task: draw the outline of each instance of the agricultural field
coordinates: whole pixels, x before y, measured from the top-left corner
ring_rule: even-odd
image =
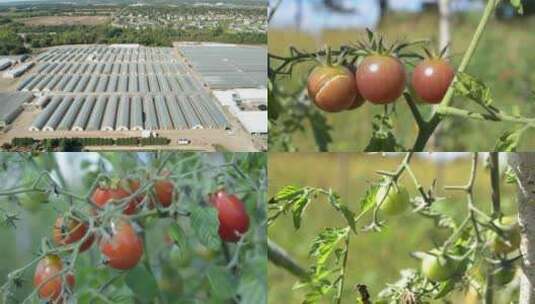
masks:
[[[106,24],[112,19],[108,16],[44,16],[40,17],[21,18],[17,20],[27,26],[33,27],[34,26],[64,26],[87,25],[92,26]]]
[[[535,26],[535,17],[528,16],[505,22],[496,20],[493,15],[481,37],[480,42],[467,68],[466,72],[484,82],[490,91],[494,105],[506,112],[527,117],[535,117],[533,86],[535,82],[535,58],[532,50],[535,45],[535,37],[531,29]],[[451,117],[443,122],[426,148],[435,151],[486,151],[494,149],[498,140],[506,131],[516,129],[513,124],[475,121],[462,118]],[[373,131],[372,122],[374,116],[384,113],[384,108],[367,103],[358,110],[332,114],[323,112],[327,125],[333,126],[329,132],[333,140],[327,148],[331,151],[363,151],[367,146]],[[269,53],[277,55],[289,55],[289,46],[294,46],[299,50],[309,52],[316,51],[326,45],[336,48],[341,45],[350,45],[359,40],[367,40],[365,30],[328,30],[317,33],[292,29],[269,28]],[[399,41],[411,41],[427,39],[436,44],[438,37],[438,16],[433,10],[424,13],[414,14],[389,12],[382,18],[376,32],[383,35],[388,43]],[[451,29],[452,39],[449,58],[455,68],[459,65],[481,16],[481,12],[454,14],[451,20]],[[416,138],[418,128],[406,102],[400,98],[395,107],[395,112],[392,116],[392,129],[399,143],[409,149]],[[300,98],[309,73],[315,64],[311,61],[295,66],[291,76],[281,75],[277,83],[282,95],[294,100]],[[326,126],[318,125],[318,133],[307,120],[303,128],[289,135],[292,139],[292,147],[302,151],[318,151],[317,140],[322,141],[322,132],[328,130]],[[527,129],[517,148],[522,151],[528,151],[535,147],[531,129]],[[467,98],[457,97],[453,98],[453,106],[480,111]],[[432,110],[432,106],[419,104],[418,108],[425,118]],[[283,139],[275,133],[272,149],[277,150],[286,149],[275,138]],[[308,102],[306,107],[314,107]],[[409,64],[407,70],[413,68]]]

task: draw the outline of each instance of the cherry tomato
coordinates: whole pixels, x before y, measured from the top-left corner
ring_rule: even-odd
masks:
[[[438,256],[427,254],[422,260],[422,273],[430,280],[439,282],[446,281],[452,277],[456,274],[460,265],[460,262],[450,257],[446,256]]]
[[[394,57],[383,55],[370,55],[363,60],[358,67],[356,73],[356,81],[358,89],[363,98],[375,104],[388,104],[397,100],[401,95],[405,87],[406,76],[404,67],[400,60]]]
[[[169,207],[171,204],[173,200],[174,185],[171,181],[165,180],[159,180],[155,182],[154,186],[154,190],[156,197],[157,201],[164,207]]]
[[[119,201],[131,195],[132,192],[128,191],[119,185],[118,187],[97,187],[93,193],[92,198],[93,203],[100,208],[102,208],[111,201]],[[139,198],[135,197],[124,207],[123,213],[129,215],[133,214],[135,213],[140,202]]]
[[[104,236],[101,241],[100,248],[103,255],[106,256],[108,265],[113,268],[123,270],[130,269],[136,266],[143,254],[143,244],[141,238],[136,233],[132,225],[124,219],[115,220],[111,225],[111,236]]]
[[[356,108],[362,104],[364,100],[357,100],[357,89],[353,73],[345,67],[341,66],[329,66],[321,65],[313,69],[308,79],[308,94],[312,101],[322,110],[328,112],[339,112],[350,108],[351,107]]]
[[[410,204],[410,199],[409,194],[405,187],[398,185],[397,186],[391,185],[382,185],[379,189],[376,195],[376,203],[380,204],[380,209],[382,213],[388,216],[392,216],[399,215],[406,211]],[[386,192],[388,188],[388,195]]]
[[[53,301],[57,301],[60,297],[62,293],[62,276],[58,274],[63,270],[63,264],[60,258],[55,255],[49,255],[42,258],[37,265],[34,276],[34,287],[37,288],[42,284],[38,291],[39,298]],[[69,286],[67,287],[72,288],[75,283],[75,279],[72,273],[65,274],[65,280]]]
[[[490,239],[490,246],[494,253],[502,255],[510,253],[518,249],[520,245],[521,239],[520,232],[520,228],[517,221],[514,217],[510,216],[502,217],[500,221],[495,224],[502,229],[504,235],[499,235],[495,232],[491,232]]]
[[[211,203],[218,211],[218,216],[220,224],[219,231],[220,238],[225,241],[232,242],[237,242],[240,238],[240,234],[243,234],[248,231],[249,225],[249,218],[244,203],[234,195],[226,193],[223,189],[211,195],[209,199]]]
[[[87,232],[87,226],[85,223],[81,223],[75,219],[70,218],[65,221],[63,216],[59,216],[56,221],[54,227],[53,234],[53,238],[57,245],[66,245],[77,242],[85,236]],[[84,242],[80,247],[80,251],[78,252],[83,252],[90,248],[93,243],[94,239],[94,235],[90,235]]]
[[[444,96],[454,77],[455,73],[452,67],[445,61],[441,59],[427,59],[418,64],[413,71],[411,84],[416,94],[422,101],[433,104],[440,103]]]
[[[19,201],[22,207],[31,212],[36,212],[42,204],[47,202],[49,197],[49,193],[48,192],[44,192],[32,191],[33,192],[28,192],[24,193],[19,196]]]

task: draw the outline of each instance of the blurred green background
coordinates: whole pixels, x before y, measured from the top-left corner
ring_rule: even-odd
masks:
[[[450,235],[450,231],[435,228],[431,220],[413,214],[406,214],[396,218],[388,219],[387,227],[380,233],[362,233],[351,239],[348,273],[343,303],[354,303],[355,295],[351,288],[357,283],[366,284],[369,288],[373,300],[386,285],[399,279],[399,270],[419,267],[419,261],[409,256],[412,251],[424,251],[434,248],[434,244],[440,244]],[[269,171],[269,198],[287,184],[302,186],[306,185],[332,189],[341,195],[342,201],[354,211],[359,211],[359,203],[371,183],[379,180],[376,170],[395,170],[401,162],[403,154],[384,156],[377,154],[351,153],[271,153],[268,161]],[[437,185],[437,196],[447,198],[432,207],[453,216],[459,224],[466,213],[466,202],[463,193],[442,190],[445,185],[461,185],[466,183],[470,174],[471,161],[469,153],[421,153],[410,162],[415,174],[425,189],[429,189],[436,178]],[[346,222],[321,198],[312,202],[305,212],[301,229],[295,232],[290,214],[280,218],[268,229],[269,237],[284,248],[303,266],[310,265],[313,260],[308,257],[311,241],[322,230],[327,227],[342,227]],[[269,303],[300,303],[304,298],[305,289],[291,290],[297,279],[285,271],[270,264],[268,268],[269,294]],[[484,155],[480,155],[480,167],[476,178],[475,191],[476,204],[485,211],[489,211],[491,202],[490,183],[490,171],[484,167]],[[512,214],[516,212],[515,195],[515,185],[505,183],[502,177],[502,206],[505,214]],[[454,303],[477,303],[460,293],[449,299]],[[412,197],[417,195],[411,180],[405,175],[400,182],[408,188]],[[507,303],[507,288],[503,288],[495,303]],[[369,217],[362,220],[359,224],[363,225],[371,222]],[[328,303],[327,299],[321,303]]]
[[[535,16],[529,16],[506,21],[499,21],[493,17],[487,28],[468,68],[467,72],[477,77],[490,87],[494,97],[494,104],[502,110],[531,117],[535,114],[535,99],[532,95],[535,82],[535,33]],[[505,131],[513,128],[512,124],[469,121],[455,118],[443,122],[441,133],[436,142],[436,146],[428,144],[427,151],[490,151],[494,146],[499,136]],[[368,104],[355,111],[333,114],[325,114],[329,124],[333,126],[332,135],[333,141],[330,145],[330,151],[363,151],[372,133],[371,120],[374,114],[382,113],[383,107]],[[329,30],[313,35],[293,29],[278,29],[270,28],[268,35],[269,53],[288,56],[290,46],[294,46],[301,50],[314,51],[326,45],[333,47],[352,43],[365,37],[363,30]],[[421,13],[395,13],[389,12],[382,18],[377,30],[386,36],[387,41],[429,39],[436,45],[438,38],[438,14],[435,9]],[[481,12],[453,14],[451,20],[451,60],[456,67],[458,65],[481,17]],[[417,131],[416,125],[405,101],[400,99],[397,103],[397,113],[395,117],[394,128],[397,139],[407,148],[412,147]],[[313,63],[297,66],[291,77],[279,77],[277,83],[284,93],[294,93],[303,87]],[[293,144],[301,151],[317,151],[311,130],[307,121],[304,133],[298,132],[293,134]],[[531,135],[533,131],[528,129],[518,150],[527,151],[535,149],[535,141]],[[457,97],[453,105],[458,107],[466,107],[469,101]],[[431,106],[418,106],[422,112],[429,113]],[[477,109],[469,105],[467,109]]]

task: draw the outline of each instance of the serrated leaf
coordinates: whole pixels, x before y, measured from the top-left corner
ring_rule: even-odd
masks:
[[[337,248],[339,242],[345,238],[349,232],[349,228],[326,228],[314,239],[309,252],[310,256],[316,257],[316,262],[315,266],[317,269],[321,269],[325,266],[328,259]]]
[[[181,226],[176,223],[172,223],[170,227],[169,228],[169,235],[170,237],[177,246],[181,249],[187,247],[187,237],[184,231]]]
[[[237,286],[237,282],[235,278],[230,271],[230,270],[225,267],[214,265],[208,269],[207,274],[207,278],[211,289],[212,295],[222,300],[227,300],[232,298],[236,294]]]
[[[317,111],[313,111],[308,117],[310,121],[314,138],[320,152],[324,152],[328,151],[328,145],[332,142],[332,138],[329,132],[332,128],[332,127],[328,125],[326,118],[320,113]]]
[[[328,199],[331,205],[332,206],[338,211],[342,213],[348,224],[355,233],[357,232],[356,230],[355,215],[353,211],[352,211],[346,206],[341,203],[339,195],[331,191],[330,189]]]
[[[274,197],[274,201],[292,200],[303,193],[304,189],[293,185],[288,185],[279,190],[279,191]]]
[[[454,89],[456,94],[467,98],[483,106],[487,107],[493,103],[493,98],[491,94],[490,90],[483,82],[472,76],[466,73],[462,72],[457,74],[457,79],[454,84]]]
[[[295,229],[299,229],[301,225],[302,218],[304,211],[310,202],[311,200],[308,194],[309,193],[304,193],[299,197],[293,200],[291,210],[292,208],[293,221]]]
[[[138,300],[142,303],[153,303],[158,296],[159,292],[158,286],[156,280],[152,274],[140,263],[134,268],[129,271],[125,279],[125,282],[135,295]]]
[[[193,230],[195,234],[203,245],[211,249],[217,249],[220,247],[221,243],[218,233],[219,226],[219,222],[216,208],[196,206],[196,205],[191,207],[191,225]]]
[[[376,203],[376,196],[378,191],[380,187],[378,184],[374,184],[369,188],[367,190],[360,202],[361,214],[368,212],[371,209],[375,207]]]
[[[508,167],[504,175],[505,175],[505,179],[506,183],[511,184],[513,184],[517,182],[517,176],[514,170],[510,167]]]
[[[513,131],[509,130],[508,130],[503,133],[498,139],[494,148],[493,151],[506,152],[515,152],[520,142],[521,137],[523,133],[525,130],[525,128],[521,128]]]

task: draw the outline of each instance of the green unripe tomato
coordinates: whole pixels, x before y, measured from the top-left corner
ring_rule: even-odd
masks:
[[[449,279],[455,275],[460,265],[460,262],[450,257],[444,256],[437,256],[428,254],[423,257],[421,266],[422,272],[428,280],[439,282],[445,281]]]
[[[506,216],[501,219],[502,220],[495,224],[502,229],[504,233],[501,238],[496,232],[492,231],[490,237],[490,247],[493,252],[500,255],[511,253],[519,248],[521,239],[520,234],[520,228],[517,221],[515,217],[510,216]],[[506,239],[510,244],[505,241]]]
[[[37,212],[41,204],[46,203],[47,203],[49,198],[49,194],[47,192],[43,192],[31,191],[32,192],[27,192],[23,193],[18,197],[19,199],[20,205],[27,210],[31,212]]]
[[[396,187],[393,185],[389,186],[385,185],[381,186],[376,195],[376,203],[381,204],[380,209],[382,213],[388,216],[394,216],[402,214],[403,212],[407,210],[410,204],[410,199],[408,191],[404,187],[399,185]],[[388,190],[388,194],[386,193]]]
[[[514,266],[510,265],[508,266],[504,266],[498,269],[492,274],[493,278],[493,281],[496,286],[503,286],[509,284],[514,278],[516,273],[516,269]]]

